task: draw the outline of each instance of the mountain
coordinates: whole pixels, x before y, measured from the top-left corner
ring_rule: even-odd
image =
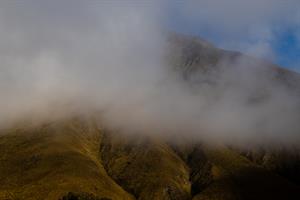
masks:
[[[0,138],[1,162],[0,170],[1,182],[0,191],[1,199],[145,199],[176,199],[180,200],[189,199],[295,199],[300,195],[298,186],[290,182],[283,177],[255,163],[233,150],[225,146],[211,147],[200,144],[185,143],[181,144],[170,144],[162,139],[140,136],[129,136],[117,132],[113,133],[99,127],[90,120],[74,119],[67,120],[48,124],[27,126],[10,130]]]
[[[232,68],[236,67],[240,68],[245,67],[250,69],[254,68],[255,75],[264,78],[264,79],[269,78],[275,79],[285,86],[291,87],[299,93],[300,78],[300,74],[283,68],[268,61],[242,54],[239,52],[230,51],[217,48],[212,44],[198,37],[184,36],[186,35],[171,34],[169,38],[170,49],[168,56],[169,61],[174,68],[179,70],[187,80],[196,73],[199,72],[202,74],[217,70],[223,70],[227,68]],[[237,74],[240,71],[236,71]]]
[[[143,200],[153,199],[170,200],[223,200],[258,199],[300,199],[299,173],[300,169],[299,149],[289,150],[281,149],[277,150],[269,149],[264,147],[252,149],[243,149],[222,144],[212,145],[199,141],[183,138],[175,142],[157,135],[135,134],[125,134],[117,130],[112,130],[108,128],[93,116],[87,117],[76,116],[60,120],[54,120],[37,124],[28,120],[24,120],[7,129],[1,129],[0,138],[0,200],[38,200],[42,199],[53,200],[85,200],[118,200],[125,199],[132,200],[136,199]],[[299,74],[281,68],[266,61],[262,61],[239,53],[218,49],[211,44],[199,38],[172,34],[169,39],[170,51],[167,56],[173,70],[185,81],[193,87],[202,84],[217,84],[218,78],[213,72],[227,68],[231,68],[238,73],[235,68],[241,61],[249,67],[259,65],[264,67],[259,69],[258,75],[264,78],[270,76],[272,80],[290,89],[297,95],[300,87],[300,78]],[[201,74],[213,74],[207,79],[201,79]],[[199,74],[195,79],[194,74]]]

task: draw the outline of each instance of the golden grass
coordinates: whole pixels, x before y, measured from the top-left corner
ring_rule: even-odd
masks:
[[[26,199],[39,200],[43,199],[56,200],[71,191],[92,193],[100,197],[108,197],[112,199],[134,199],[131,195],[126,192],[107,175],[98,158],[99,145],[100,141],[98,136],[99,132],[93,125],[72,120],[67,122],[50,124],[46,126],[27,128],[23,130],[14,131],[0,137],[0,195],[1,199]]]
[[[0,200],[57,200],[70,192],[90,194],[100,198],[109,198],[113,200],[134,199],[145,200],[149,199],[160,200],[183,200],[187,199],[202,200],[266,199],[299,199],[299,188],[277,175],[272,173],[253,163],[236,152],[225,147],[212,148],[203,146],[196,146],[199,152],[195,154],[195,144],[191,145],[184,144],[176,150],[160,139],[141,136],[130,136],[99,130],[93,122],[84,120],[73,119],[41,125],[28,125],[8,130],[0,134]],[[190,176],[193,170],[201,177],[201,181],[208,184],[192,198],[191,188],[194,183]],[[211,168],[197,168],[197,163],[206,160],[210,163]],[[194,151],[195,156],[193,166],[189,166],[188,160]],[[207,170],[211,175],[202,174],[198,169]]]

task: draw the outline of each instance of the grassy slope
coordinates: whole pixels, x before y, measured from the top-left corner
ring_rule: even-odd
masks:
[[[93,123],[76,120],[71,120],[40,126],[34,126],[6,131],[0,137],[0,199],[43,199],[56,200],[70,192],[78,193],[83,192],[91,194],[101,198],[106,197],[112,199],[153,199],[180,200],[189,199],[200,200],[269,199],[299,199],[299,188],[275,174],[271,173],[256,165],[234,151],[227,148],[212,149],[201,146],[185,145],[187,147],[179,147],[175,150],[161,140],[139,136],[135,137],[130,137],[119,134],[113,134],[98,130]],[[193,193],[193,185],[196,189]]]
[[[281,177],[266,170],[261,167],[254,164],[237,153],[227,148],[218,148],[220,149],[207,150],[207,154],[209,158],[214,165],[214,173],[215,181],[201,193],[194,197],[195,200],[211,200],[250,199],[248,200],[255,199],[259,200],[262,199],[300,199],[300,188],[292,184]]]
[[[33,127],[15,130],[8,134],[0,137],[0,199],[51,199],[55,200],[61,197],[70,191],[91,193],[101,197],[108,197],[114,199],[132,199],[132,197],[113,181],[105,172],[98,157],[99,143],[99,132],[93,125],[85,123],[79,123],[75,120],[62,123],[46,125],[42,127]]]
[[[105,135],[103,141],[101,148],[102,159],[108,172],[121,186],[135,195],[139,199],[159,199],[166,200],[170,199],[177,200],[191,199],[190,193],[189,170],[185,163],[175,154],[170,147],[161,141],[158,141],[153,139],[136,136],[135,139],[129,138],[123,135],[118,134],[116,135]]]

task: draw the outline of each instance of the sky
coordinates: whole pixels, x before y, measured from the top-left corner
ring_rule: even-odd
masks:
[[[287,68],[300,72],[300,0],[294,0],[214,0],[143,0],[139,1],[133,0],[115,0],[111,1],[105,0],[90,0],[86,1],[78,0],[69,1],[71,0],[55,1],[55,6],[51,9],[51,4],[46,2],[50,10],[57,6],[67,10],[61,13],[69,13],[68,10],[72,10],[72,4],[81,4],[85,7],[93,7],[98,8],[110,5],[113,7],[134,7],[134,9],[147,10],[144,8],[149,7],[153,15],[159,15],[160,21],[164,21],[165,28],[169,30],[201,37],[213,43],[220,48],[239,51],[248,54],[266,59]],[[35,0],[30,0],[26,2],[17,0],[11,1],[3,1],[7,4],[23,6],[34,4]],[[85,17],[80,15],[79,9],[70,16],[77,20]],[[62,18],[65,16],[52,16],[54,18]],[[40,9],[36,6],[36,10]],[[51,16],[51,12],[47,14]]]
[[[279,64],[279,65],[287,67],[298,72],[300,72],[300,50],[299,41],[297,41],[297,36],[296,36],[294,31],[292,30],[287,30],[279,35],[277,41],[272,44],[275,52],[276,52],[278,56],[279,57],[273,61]]]
[[[296,0],[228,0],[220,1],[216,0],[178,1],[170,1],[170,13],[169,24],[172,30],[198,36],[210,41],[219,47],[226,49],[234,50],[266,59],[280,65],[291,69],[300,72],[300,1]]]

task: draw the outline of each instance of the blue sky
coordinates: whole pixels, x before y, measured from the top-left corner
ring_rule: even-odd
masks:
[[[250,1],[242,0],[226,0],[222,1],[214,0],[204,0],[194,1],[170,1],[169,5],[169,23],[172,30],[186,34],[199,36],[215,44],[216,46],[227,49],[234,50],[266,59],[284,67],[300,72],[300,0],[254,0]]]
[[[299,72],[300,72],[300,45],[294,30],[292,29],[288,29],[288,30],[278,35],[277,40],[272,45],[274,50],[278,56],[274,61],[274,62],[279,64],[280,65],[293,69]]]
[[[292,27],[275,34],[275,37],[270,42],[270,46],[275,56],[253,55],[266,59],[270,60],[275,63],[283,67],[300,72],[300,46],[299,41],[297,37],[297,33]],[[204,28],[194,26],[192,22],[187,22],[182,19],[177,18],[176,22],[174,21],[172,25],[172,30],[186,34],[198,36],[203,38],[211,42],[215,45],[222,48],[226,49],[239,51],[250,54],[249,52],[245,51],[241,48],[237,47],[236,48],[229,45],[228,46],[223,44],[224,39],[221,34],[216,31],[209,31]],[[255,43],[255,41],[250,41],[252,40],[246,37],[242,39],[240,38],[236,43]]]

